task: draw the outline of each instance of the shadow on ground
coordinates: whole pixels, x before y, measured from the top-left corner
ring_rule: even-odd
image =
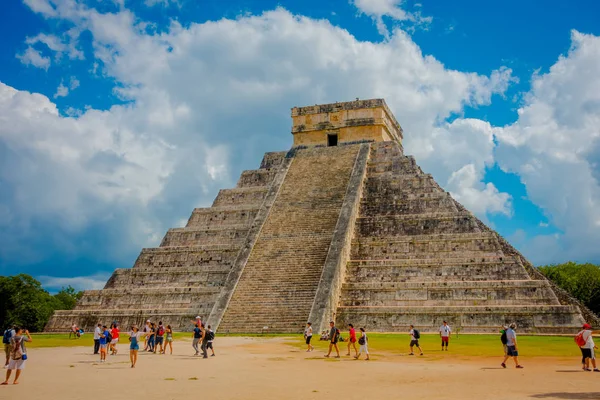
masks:
[[[544,399],[568,399],[566,400],[573,399],[584,400],[593,399],[595,400],[600,399],[600,392],[587,392],[579,393],[559,392],[554,393],[548,393],[532,395],[531,398]]]

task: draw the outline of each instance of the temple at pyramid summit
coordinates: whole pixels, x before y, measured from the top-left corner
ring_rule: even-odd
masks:
[[[330,320],[382,332],[405,332],[411,323],[424,332],[437,331],[443,319],[460,332],[497,332],[500,325],[516,321],[522,333],[573,333],[594,315],[547,280],[514,248],[444,191],[429,174],[422,171],[413,157],[405,155],[402,147],[403,131],[383,99],[374,99],[292,108],[293,146],[287,151],[265,153],[258,169],[243,171],[235,188],[220,190],[211,207],[194,209],[185,227],[169,229],[159,247],[143,249],[132,268],[116,270],[102,290],[86,290],[73,311],[57,311],[47,325],[46,331],[68,331],[73,322],[89,331],[96,323],[118,321],[122,326],[160,320],[178,330],[191,330],[194,317],[199,315],[221,333],[250,333],[263,332],[300,333],[308,320],[317,332],[327,327]]]

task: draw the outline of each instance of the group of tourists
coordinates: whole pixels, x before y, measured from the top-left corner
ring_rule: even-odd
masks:
[[[357,335],[353,324],[348,324],[349,330],[348,349],[347,356],[351,356],[351,349],[353,348],[355,353],[354,358],[359,359],[362,354],[365,353],[365,360],[369,360],[368,345],[368,340],[365,328],[359,327],[361,337],[357,340]],[[328,352],[325,357],[329,358],[333,349],[335,349],[337,354],[334,358],[340,358],[340,354],[338,342],[343,340],[342,339],[340,330],[335,325],[335,321],[330,321],[330,330],[324,334],[321,338],[325,340],[329,340],[329,345]],[[308,322],[304,331],[304,339],[308,347],[306,352],[310,352],[314,350],[314,346],[312,346],[311,342],[313,334],[312,323]],[[361,349],[357,350],[356,343],[358,343]]]

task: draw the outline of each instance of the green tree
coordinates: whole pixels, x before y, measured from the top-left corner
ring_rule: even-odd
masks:
[[[53,296],[58,303],[55,309],[62,310],[69,310],[73,309],[77,302],[80,298],[82,294],[81,290],[80,292],[76,291],[73,287],[69,286],[65,288],[63,287],[58,293]]]
[[[596,314],[600,314],[600,265],[596,265],[588,263],[580,264],[573,262],[569,262],[561,264],[542,266],[538,268],[543,274],[580,301]]]

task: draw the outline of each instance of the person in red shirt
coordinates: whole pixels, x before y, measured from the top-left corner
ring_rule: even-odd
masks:
[[[110,343],[110,345],[111,355],[115,355],[118,353],[117,344],[119,340],[119,332],[120,332],[116,323],[111,324],[111,329],[110,331],[112,339]]]
[[[355,351],[355,355],[358,356],[358,352],[356,344],[357,340],[356,337],[356,333],[354,328],[352,324],[349,324],[349,332],[348,351],[347,356],[351,356],[351,347],[353,347]]]

